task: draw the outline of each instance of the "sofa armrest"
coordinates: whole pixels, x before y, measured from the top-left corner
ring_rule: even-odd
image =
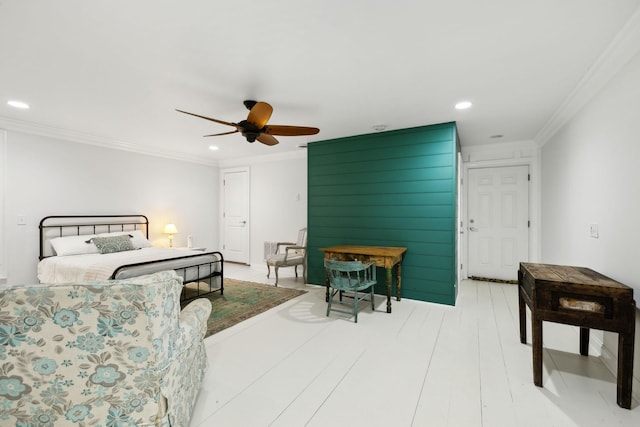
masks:
[[[183,345],[191,346],[192,342],[195,340],[199,341],[203,339],[207,329],[207,322],[212,310],[212,303],[206,298],[199,298],[192,301],[180,312],[179,320],[180,334],[182,341],[187,341]]]
[[[208,363],[203,340],[207,327],[207,321],[212,309],[211,302],[204,297],[191,302],[180,312],[178,340],[174,349],[173,357],[169,362],[162,377],[161,386],[161,392],[166,401],[165,412],[161,413],[161,418],[167,416],[172,425],[187,425],[191,415]]]
[[[181,359],[184,353],[188,351],[191,347],[203,340],[207,329],[207,321],[211,312],[212,308],[211,302],[205,298],[200,298],[191,302],[185,307],[181,311],[179,316],[178,329],[174,343],[170,354],[168,360],[164,360],[162,364],[162,369],[176,359]]]

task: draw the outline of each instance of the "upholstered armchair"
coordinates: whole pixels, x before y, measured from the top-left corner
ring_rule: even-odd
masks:
[[[183,281],[174,271],[168,271],[124,280],[62,285],[46,285],[4,286],[0,288],[0,425],[33,426],[134,426],[188,426],[207,363],[203,339],[212,304],[206,299],[196,299],[181,311],[179,300]]]
[[[303,269],[303,278],[306,283],[306,255],[307,233],[307,228],[299,229],[298,237],[296,242],[277,242],[276,251],[274,254],[268,255],[266,261],[268,270],[267,277],[269,278],[271,271],[271,267],[274,267],[276,280],[275,281],[275,286],[278,286],[278,269],[282,267],[294,267],[295,277],[298,277],[297,267],[301,265]]]

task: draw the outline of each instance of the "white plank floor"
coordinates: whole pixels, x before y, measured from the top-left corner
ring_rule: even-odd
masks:
[[[634,400],[630,411],[616,406],[616,380],[597,356],[581,357],[578,353],[578,333],[576,328],[544,322],[544,388],[535,387],[532,380],[531,345],[520,344],[517,317],[517,286],[464,280],[455,307],[409,300],[393,301],[393,313],[387,315],[385,297],[376,295],[376,311],[364,302],[358,323],[337,312],[327,318],[323,287],[305,285],[302,279],[294,279],[291,269],[281,270],[280,286],[306,288],[308,293],[205,339],[210,365],[194,411],[191,426],[294,426],[492,426],[640,426],[640,403]],[[273,279],[266,279],[266,272],[228,263],[225,267],[225,276],[273,284]]]

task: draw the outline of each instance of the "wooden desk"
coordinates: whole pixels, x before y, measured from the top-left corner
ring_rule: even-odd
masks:
[[[387,247],[367,246],[341,245],[319,249],[324,253],[324,259],[335,259],[343,261],[355,260],[359,260],[363,262],[374,262],[376,266],[385,268],[386,272],[387,314],[391,312],[391,292],[393,268],[396,267],[397,280],[396,295],[397,300],[401,301],[401,267],[403,254],[406,252],[407,248],[403,247]],[[327,286],[327,298],[328,300],[329,290]]]
[[[630,409],[632,393],[636,306],[633,297],[633,289],[587,268],[543,264],[521,263],[518,274],[519,292],[519,321],[521,342],[526,344],[526,312],[525,303],[531,309],[532,325],[533,373],[534,384],[542,388],[542,321],[551,321],[580,327],[580,355],[588,356],[589,335],[589,327],[618,333],[617,402],[619,406]]]

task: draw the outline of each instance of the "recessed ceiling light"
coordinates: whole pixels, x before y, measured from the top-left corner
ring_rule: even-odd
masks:
[[[459,110],[467,109],[471,107],[472,105],[473,104],[469,101],[462,101],[455,104],[455,108]]]
[[[214,145],[210,145],[208,148],[210,149],[208,150],[216,151],[220,148],[219,147]]]
[[[373,128],[375,131],[380,132],[386,130],[387,126],[388,125],[382,124],[376,124],[378,125],[374,125]]]
[[[28,104],[24,102],[16,100],[11,100],[7,102],[7,104],[15,108],[24,109],[28,109],[30,108]]]
[[[494,134],[496,135],[491,135],[490,138],[497,139],[502,138],[505,136],[501,134]]]

